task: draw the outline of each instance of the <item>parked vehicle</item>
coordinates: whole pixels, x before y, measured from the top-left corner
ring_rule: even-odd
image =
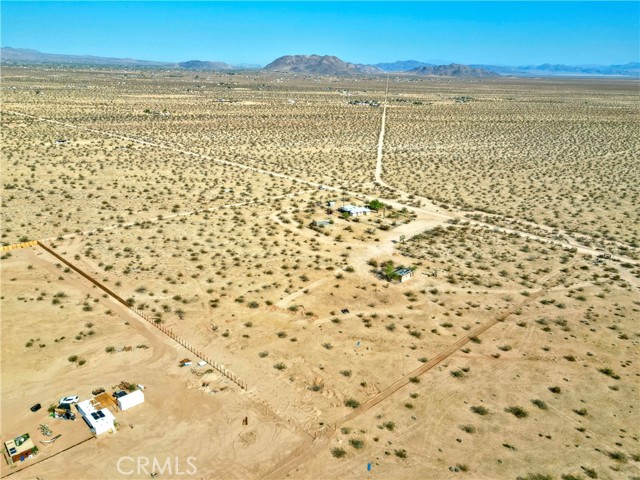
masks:
[[[65,404],[65,403],[69,404],[78,403],[79,399],[79,396],[75,395],[70,395],[72,396],[67,396],[60,399],[59,403],[61,404]]]
[[[35,412],[41,409],[41,404],[39,403],[36,404],[30,407],[30,410],[33,412]]]

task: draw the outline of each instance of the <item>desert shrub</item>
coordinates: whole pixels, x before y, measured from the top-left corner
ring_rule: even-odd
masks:
[[[388,422],[383,423],[383,427],[387,429],[389,431],[394,431],[395,427],[395,423],[391,421],[386,421]]]
[[[598,369],[600,370],[598,371],[612,378],[617,380],[620,379],[620,376],[616,374],[615,373],[612,369],[607,367],[607,368]]]
[[[352,398],[350,398],[344,401],[345,406],[356,409],[360,404],[358,401]]]
[[[274,368],[278,370],[282,370],[286,369],[286,365],[284,363],[280,362],[274,365]]]
[[[553,476],[544,474],[536,473],[530,473],[526,475],[528,476],[522,477],[520,476],[516,477],[516,480],[553,480]]]
[[[628,459],[627,455],[623,452],[619,451],[608,451],[610,452],[606,452],[607,456],[613,460],[614,460],[621,463],[625,463],[629,460]]]
[[[468,424],[464,425],[459,425],[458,427],[465,432],[468,433],[472,434],[476,432],[476,428],[472,425],[471,424]]]
[[[346,451],[344,449],[337,447],[331,449],[331,454],[336,458],[342,458],[346,455]]]
[[[364,447],[364,441],[360,439],[351,439],[350,438],[349,443],[352,447],[356,449],[360,449]]]
[[[407,457],[407,453],[405,449],[397,449],[399,450],[395,450],[394,453],[398,458],[404,459]]]
[[[511,406],[507,408],[505,408],[505,412],[513,414],[516,418],[525,418],[528,416],[528,412],[523,408],[519,406]]]
[[[548,408],[546,404],[543,400],[539,399],[534,399],[530,402],[539,408],[543,410],[545,410]]]
[[[578,475],[568,474],[562,474],[561,477],[562,480],[584,480],[582,476]]]
[[[482,406],[473,406],[469,409],[474,413],[483,416],[488,414],[490,412],[489,411],[486,407]]]

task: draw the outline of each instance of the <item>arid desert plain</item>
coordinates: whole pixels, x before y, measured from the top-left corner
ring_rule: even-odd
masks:
[[[12,467],[2,459],[1,476],[13,479],[158,478],[241,479],[640,479],[640,111],[637,81],[618,79],[446,79],[402,75],[338,78],[256,72],[221,73],[58,67],[7,67],[2,69],[1,150],[2,199],[0,436],[4,442],[27,432],[39,452]],[[124,412],[113,408],[117,432],[94,436],[84,422],[53,418],[47,409],[67,394],[89,399],[98,388],[110,393],[122,382],[144,386],[144,403]],[[342,207],[371,205],[377,208],[357,217],[339,212]],[[404,266],[409,280],[400,283],[391,272]]]

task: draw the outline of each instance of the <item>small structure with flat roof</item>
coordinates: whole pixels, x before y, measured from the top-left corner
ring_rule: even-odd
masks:
[[[399,268],[394,271],[394,273],[396,277],[400,282],[404,282],[410,280],[413,276],[413,270],[412,270],[408,268]]]
[[[352,217],[358,217],[363,215],[367,215],[372,211],[367,207],[363,206],[345,205],[339,209],[340,212],[347,213]]]
[[[25,460],[29,458],[38,451],[37,447],[36,447],[28,434],[24,434],[5,442],[8,465],[12,465],[16,462]]]
[[[126,395],[118,397],[116,401],[120,410],[124,411],[128,409],[145,402],[144,394],[142,390],[136,390]]]
[[[331,225],[331,220],[314,220],[312,223],[313,226],[318,227],[325,227]]]

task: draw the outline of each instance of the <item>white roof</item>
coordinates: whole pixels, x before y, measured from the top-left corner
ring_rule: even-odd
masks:
[[[352,214],[363,213],[367,213],[371,210],[367,207],[350,205],[346,205],[342,207],[341,206],[340,210]]]
[[[98,434],[113,429],[115,417],[113,415],[108,409],[97,410],[91,400],[86,400],[76,404],[79,410],[85,420],[94,431]]]
[[[124,396],[118,398],[117,401],[119,408],[123,411],[135,406],[144,402],[144,394],[142,390],[136,390]]]

